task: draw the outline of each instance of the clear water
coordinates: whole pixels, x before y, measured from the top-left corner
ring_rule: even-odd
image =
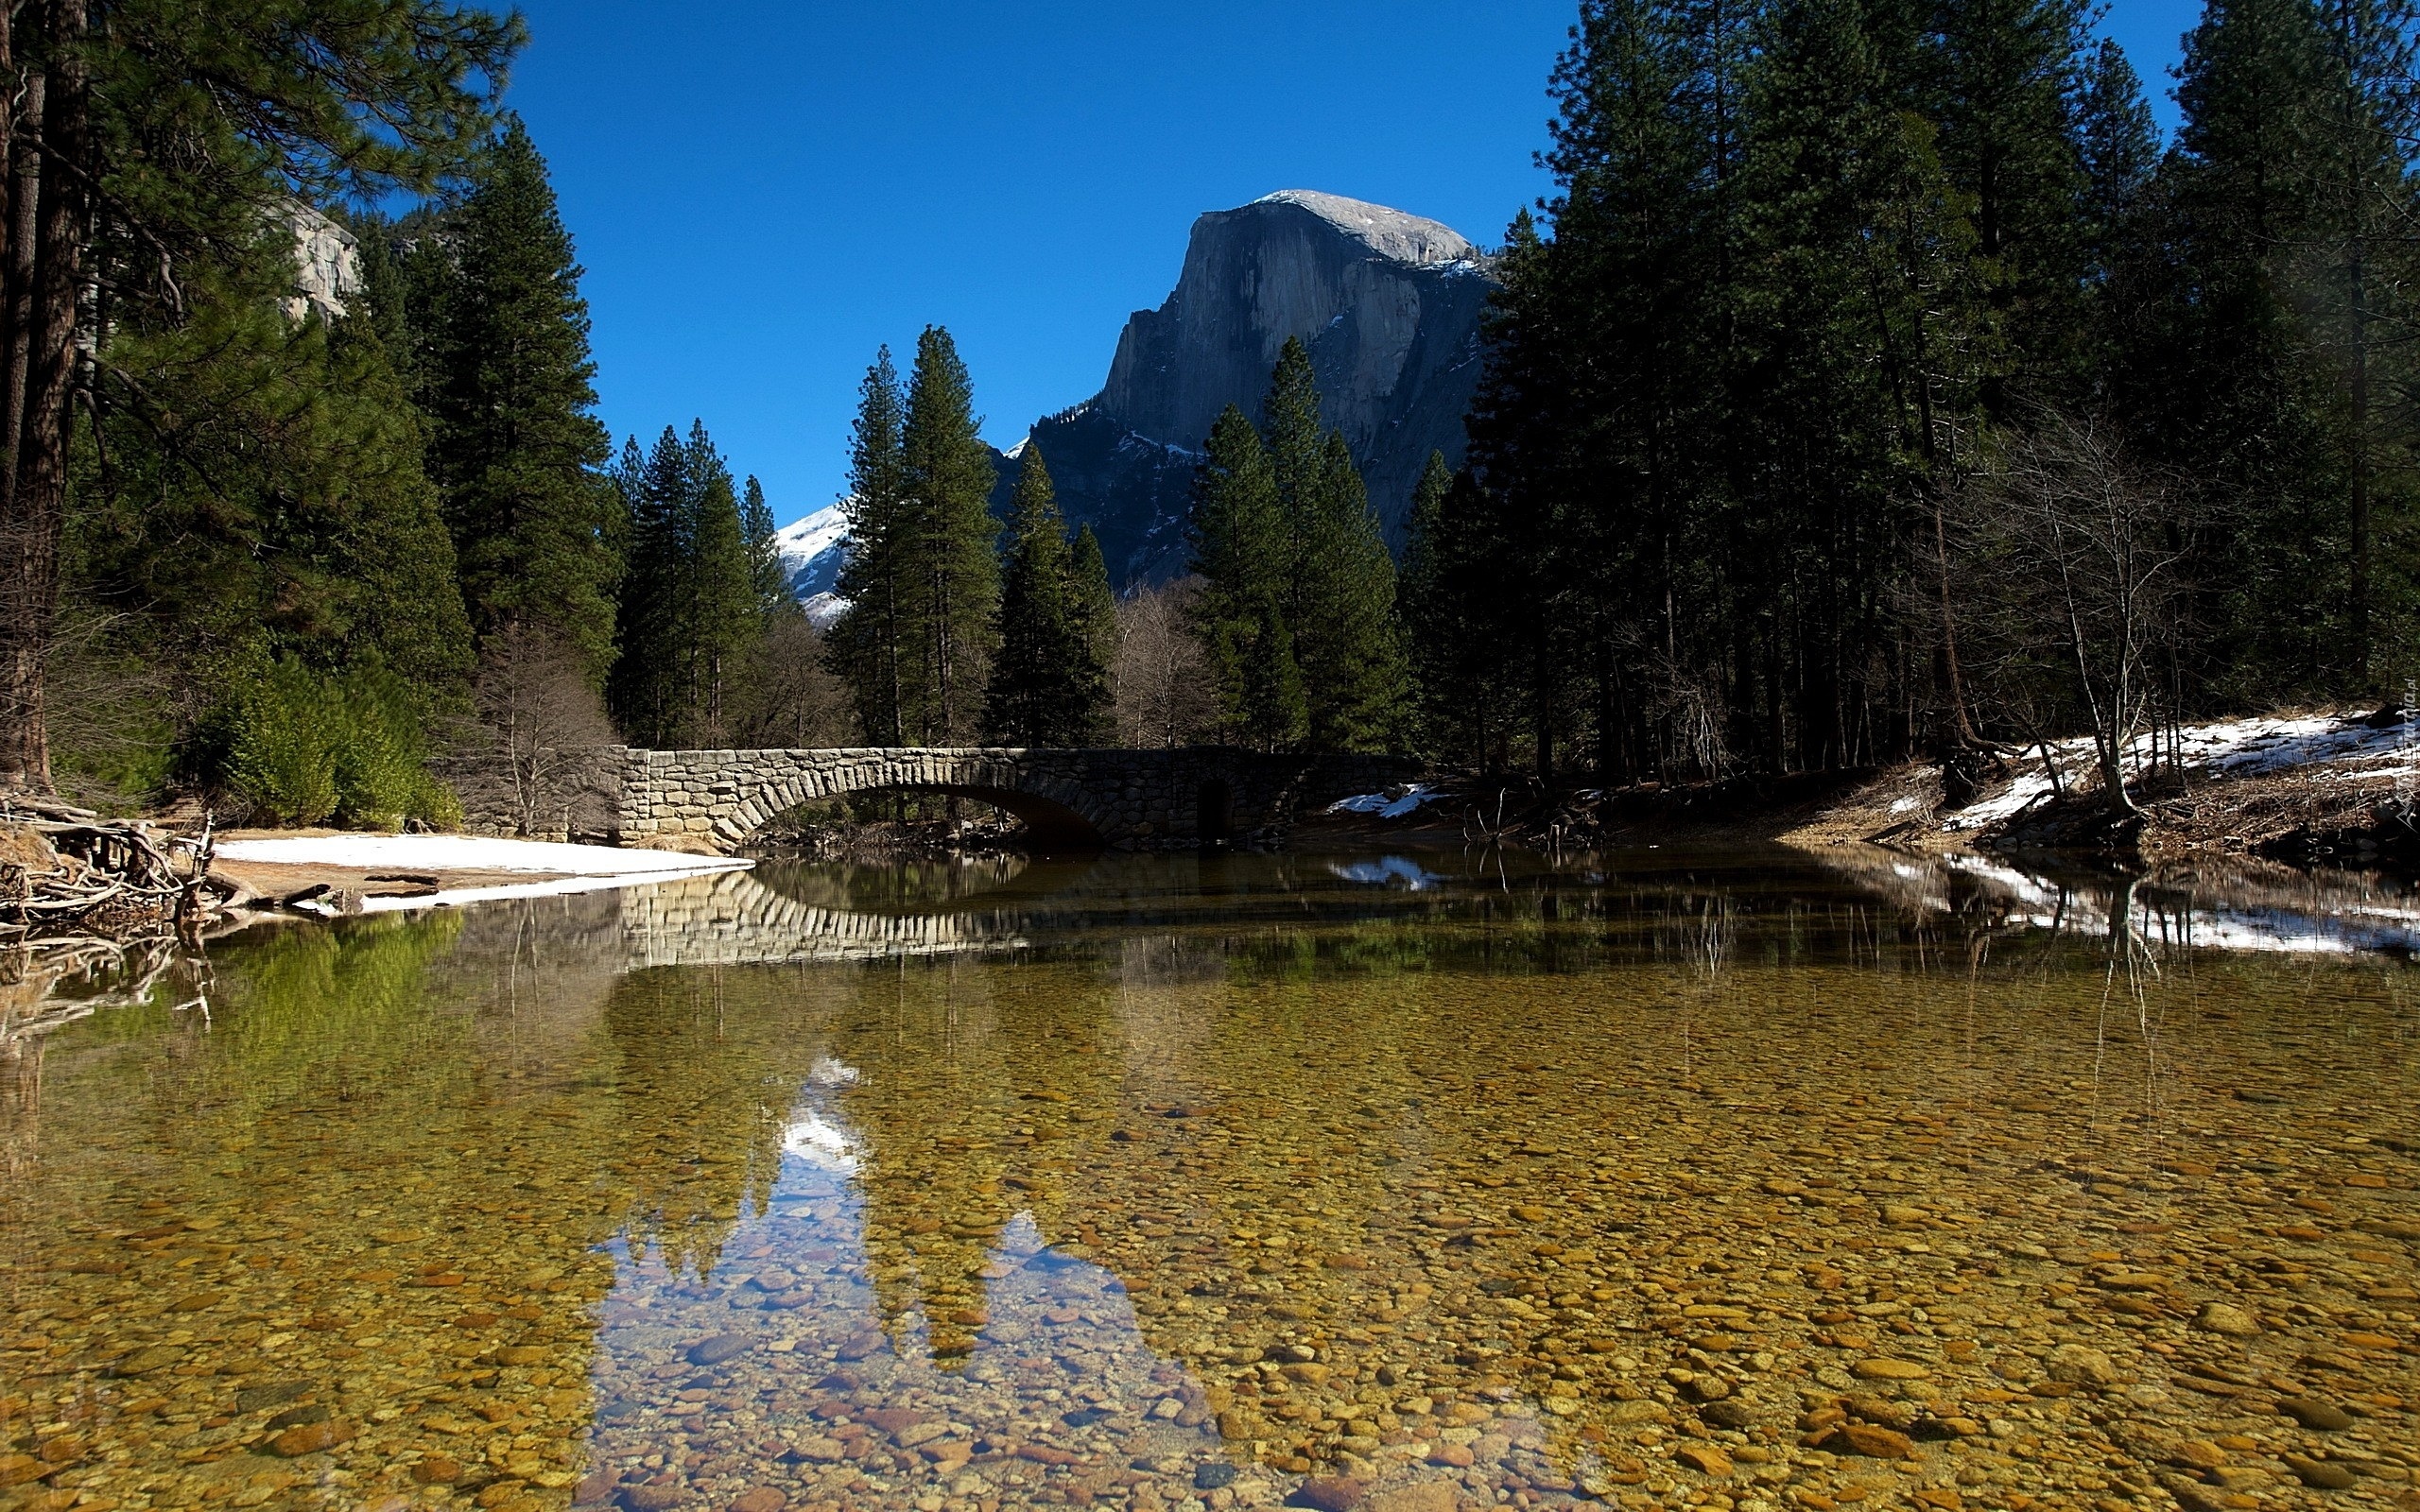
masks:
[[[0,1511],[201,1506],[774,1508],[1220,1507],[1294,1501],[1397,1512],[1503,1503],[1736,1508],[2420,1505],[2420,1015],[2408,965],[2354,947],[2394,943],[2400,903],[2373,897],[2298,913],[2270,893],[2119,892],[1916,863],[1853,868],[1772,854],[1562,867],[1453,854],[788,868],[630,893],[247,933],[127,1004],[16,1034],[0,1057]]]

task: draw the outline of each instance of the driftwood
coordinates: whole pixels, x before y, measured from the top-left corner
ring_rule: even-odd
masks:
[[[210,875],[214,843],[208,824],[199,837],[168,837],[141,823],[108,819],[57,800],[22,794],[0,795],[0,833],[8,843],[0,859],[0,948],[13,947],[49,956],[154,939],[195,939],[206,922],[232,903],[226,883]]]

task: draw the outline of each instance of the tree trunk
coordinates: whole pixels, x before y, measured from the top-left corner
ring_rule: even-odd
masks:
[[[1959,651],[1943,505],[1936,496],[1933,508],[1944,679],[1950,708],[1950,733],[1957,749],[1969,749],[1978,743],[1969,716]]]
[[[2371,623],[2372,529],[2369,431],[2370,416],[2365,268],[2361,244],[2357,239],[2351,262],[2352,339],[2350,387],[2352,445],[2350,500],[2351,566],[2349,627],[2357,692],[2367,693],[2371,683],[2372,637]]]
[[[0,369],[0,504],[13,497],[16,480],[15,464],[22,440],[30,368],[30,352],[40,223],[41,154],[24,144],[12,144],[8,257],[5,266],[6,301],[0,311],[6,334],[5,369]],[[45,128],[46,77],[37,71],[26,82],[20,129],[38,137]]]
[[[43,672],[58,595],[77,354],[75,342],[87,229],[83,193],[72,174],[53,170],[41,177],[22,430],[13,461],[13,486],[0,510],[0,787],[49,791],[51,775],[46,743]],[[78,51],[85,26],[85,0],[56,0],[46,16],[52,26],[40,149],[45,154],[78,163],[87,155],[87,83]]]

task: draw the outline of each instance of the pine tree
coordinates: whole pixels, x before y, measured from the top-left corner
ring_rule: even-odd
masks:
[[[2420,266],[2405,230],[2420,208],[2420,190],[2409,170],[2412,145],[2420,140],[2420,94],[2410,86],[2420,60],[2420,10],[2409,0],[2343,0],[2326,10],[2329,48],[2337,70],[2325,115],[2331,162],[2328,243],[2322,249],[2320,327],[2340,375],[2348,564],[2344,627],[2351,661],[2346,686],[2365,696],[2410,666],[2413,560],[2407,549],[2380,552],[2408,539],[2410,520],[2420,506],[2420,459],[2408,413],[2381,395],[2410,392],[2417,375],[2407,342],[2387,334],[2410,330],[2420,315],[2413,288]]]
[[[1407,677],[1394,615],[1393,564],[1342,433],[1323,429],[1320,397],[1307,348],[1291,337],[1281,351],[1265,404],[1269,460],[1285,563],[1277,603],[1299,669],[1308,713],[1307,741],[1317,749],[1365,751],[1383,750],[1393,738],[1402,714]]]
[[[1092,656],[1104,672],[1104,696],[1096,708],[1093,722],[1084,734],[1085,745],[1108,746],[1115,738],[1115,711],[1108,696],[1108,672],[1118,664],[1119,645],[1116,595],[1111,585],[1104,554],[1091,524],[1080,526],[1072,548],[1071,570],[1079,626]]]
[[[903,658],[909,730],[921,745],[959,745],[973,735],[981,712],[998,598],[997,524],[988,507],[996,473],[972,408],[971,382],[952,338],[943,328],[926,328],[909,382],[901,449],[907,504],[907,573],[913,611],[908,623],[912,663]]]
[[[1515,261],[1524,285],[1517,305],[1537,315],[1506,327],[1530,347],[1520,365],[1553,376],[1523,381],[1520,401],[1499,418],[1518,432],[1522,491],[1550,522],[1551,579],[1565,601],[1541,632],[1569,644],[1526,679],[1563,663],[1593,707],[1598,768],[1608,782],[1674,744],[1674,724],[1709,679],[1708,626],[1720,621],[1721,597],[1708,573],[1708,528],[1723,490],[1722,415],[1734,359],[1723,337],[1738,326],[1729,269],[1737,237],[1731,203],[1742,155],[1741,65],[1753,7],[1657,5],[1651,0],[1597,0],[1590,4],[1553,80],[1560,105],[1548,163],[1565,192],[1548,205],[1555,235]],[[1533,688],[1537,717],[1562,697],[1555,688]]]
[[[683,623],[688,679],[688,727],[699,744],[718,747],[727,740],[740,674],[749,652],[764,632],[764,604],[732,474],[700,421],[696,421],[686,444],[691,519]]]
[[[1029,441],[1023,455],[1009,527],[995,638],[998,650],[992,665],[983,724],[989,740],[1011,746],[1062,747],[1083,746],[1097,728],[1108,696],[1107,667],[1099,656],[1082,581],[1079,577],[1041,447]]]
[[[684,621],[695,490],[688,451],[669,425],[643,457],[633,438],[626,445],[614,482],[627,500],[631,521],[629,558],[621,593],[618,654],[608,683],[608,704],[629,741],[644,747],[665,748],[682,746],[686,711]]]
[[[2185,118],[2162,180],[2167,283],[2145,344],[2127,353],[2119,372],[2149,449],[2185,470],[2218,527],[2205,566],[2206,676],[2233,697],[2327,691],[2342,670],[2350,583],[2349,438],[2342,425],[2343,392],[2323,335],[2331,249],[2341,245],[2329,104],[2348,83],[2316,11],[2303,0],[2214,0],[2187,40],[2176,94]]]
[[[1963,339],[1981,344],[1984,407],[2002,418],[2020,403],[2064,400],[2083,378],[2089,331],[2083,301],[2087,224],[2080,211],[2088,187],[2078,147],[2074,110],[2089,63],[2087,17],[2080,0],[1957,0],[1936,6],[1917,96],[1935,128],[1941,174],[1961,196],[1973,230],[1969,292],[1978,305],[1962,323]]]
[[[1321,749],[1378,754],[1396,748],[1409,713],[1409,677],[1398,612],[1395,565],[1384,541],[1382,527],[1341,432],[1330,432],[1324,451],[1322,491],[1327,516],[1323,525],[1331,567],[1324,576],[1325,611],[1312,622],[1323,631],[1317,657],[1303,662],[1305,689],[1310,697],[1312,742]]]
[[[114,405],[153,417],[158,430],[180,430],[187,417],[157,408],[160,395],[105,350],[112,338],[173,336],[239,310],[251,318],[260,265],[291,251],[269,228],[287,225],[296,206],[431,193],[490,128],[493,93],[524,36],[518,21],[442,0],[399,0],[366,8],[264,0],[234,10],[187,0],[138,6],[60,1],[10,8],[1,33],[10,84],[0,99],[0,179],[11,201],[0,226],[0,346],[14,355],[0,370],[0,786],[47,789],[50,780],[45,689],[62,592],[79,567],[64,555],[71,517],[86,507],[69,498],[79,428]],[[195,348],[203,387],[239,375],[250,352],[222,369],[207,345]],[[291,509],[311,480],[278,479],[270,496]]]
[[[1944,419],[1972,409],[1972,395],[1949,362],[1971,346],[1938,318],[1969,302],[1950,284],[1971,263],[1925,132],[1890,103],[1885,77],[1854,0],[1780,0],[1750,101],[1755,117],[1742,191],[1757,208],[1749,232],[1749,263],[1758,273],[1742,299],[1753,355],[1738,424],[1748,451],[1739,472],[1746,533],[1737,556],[1749,602],[1766,605],[1781,643],[1769,652],[1764,739],[1771,764],[1833,766],[1903,752],[1910,730],[1862,726],[1855,713],[1877,703],[1876,675],[1891,665],[1893,573],[1910,555],[1916,482],[1942,463]]]
[[[1409,519],[1399,588],[1417,713],[1416,728],[1420,749],[1438,749],[1460,720],[1457,715],[1469,707],[1469,687],[1459,675],[1465,662],[1467,643],[1449,583],[1444,507],[1454,485],[1454,472],[1441,452],[1433,452],[1415,489]]]
[[[889,348],[884,347],[861,384],[858,414],[853,425],[849,496],[842,505],[850,524],[847,556],[835,590],[851,606],[826,636],[826,656],[832,671],[851,687],[866,739],[885,746],[908,744],[908,690],[912,586],[908,563],[911,539],[907,472],[903,442],[907,401]]]
[[[473,623],[484,634],[524,619],[552,629],[603,672],[614,645],[613,593],[618,568],[606,550],[611,497],[596,472],[609,456],[608,437],[596,418],[587,307],[578,289],[580,273],[541,158],[522,123],[513,118],[494,144],[452,230],[458,270],[440,344],[430,469],[441,485]]]
[[[1527,210],[1514,216],[1498,266],[1503,283],[1491,310],[1484,367],[1470,418],[1472,486],[1455,496],[1468,507],[1456,511],[1448,501],[1441,558],[1461,623],[1491,661],[1479,689],[1503,705],[1501,762],[1488,760],[1483,716],[1478,741],[1481,766],[1511,765],[1510,727],[1526,726],[1532,765],[1543,786],[1553,782],[1565,711],[1569,635],[1586,603],[1586,591],[1563,563],[1572,508],[1568,450],[1578,421],[1574,374],[1589,355],[1557,251]]]
[[[778,540],[778,527],[760,481],[752,475],[747,478],[741,503],[741,518],[750,564],[751,582],[761,614],[769,617],[794,602]]]
[[[1263,749],[1290,749],[1307,735],[1308,717],[1302,678],[1283,607],[1289,591],[1290,550],[1268,449],[1248,417],[1232,404],[1219,415],[1206,442],[1190,523],[1194,570],[1204,581],[1193,603],[1194,631],[1204,647],[1225,731],[1230,740]]]

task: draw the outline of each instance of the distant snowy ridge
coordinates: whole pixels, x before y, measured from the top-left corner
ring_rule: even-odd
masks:
[[[810,620],[820,627],[830,626],[849,606],[835,591],[839,575],[846,562],[849,524],[843,504],[834,504],[777,532],[775,539],[792,593],[805,610]]]

